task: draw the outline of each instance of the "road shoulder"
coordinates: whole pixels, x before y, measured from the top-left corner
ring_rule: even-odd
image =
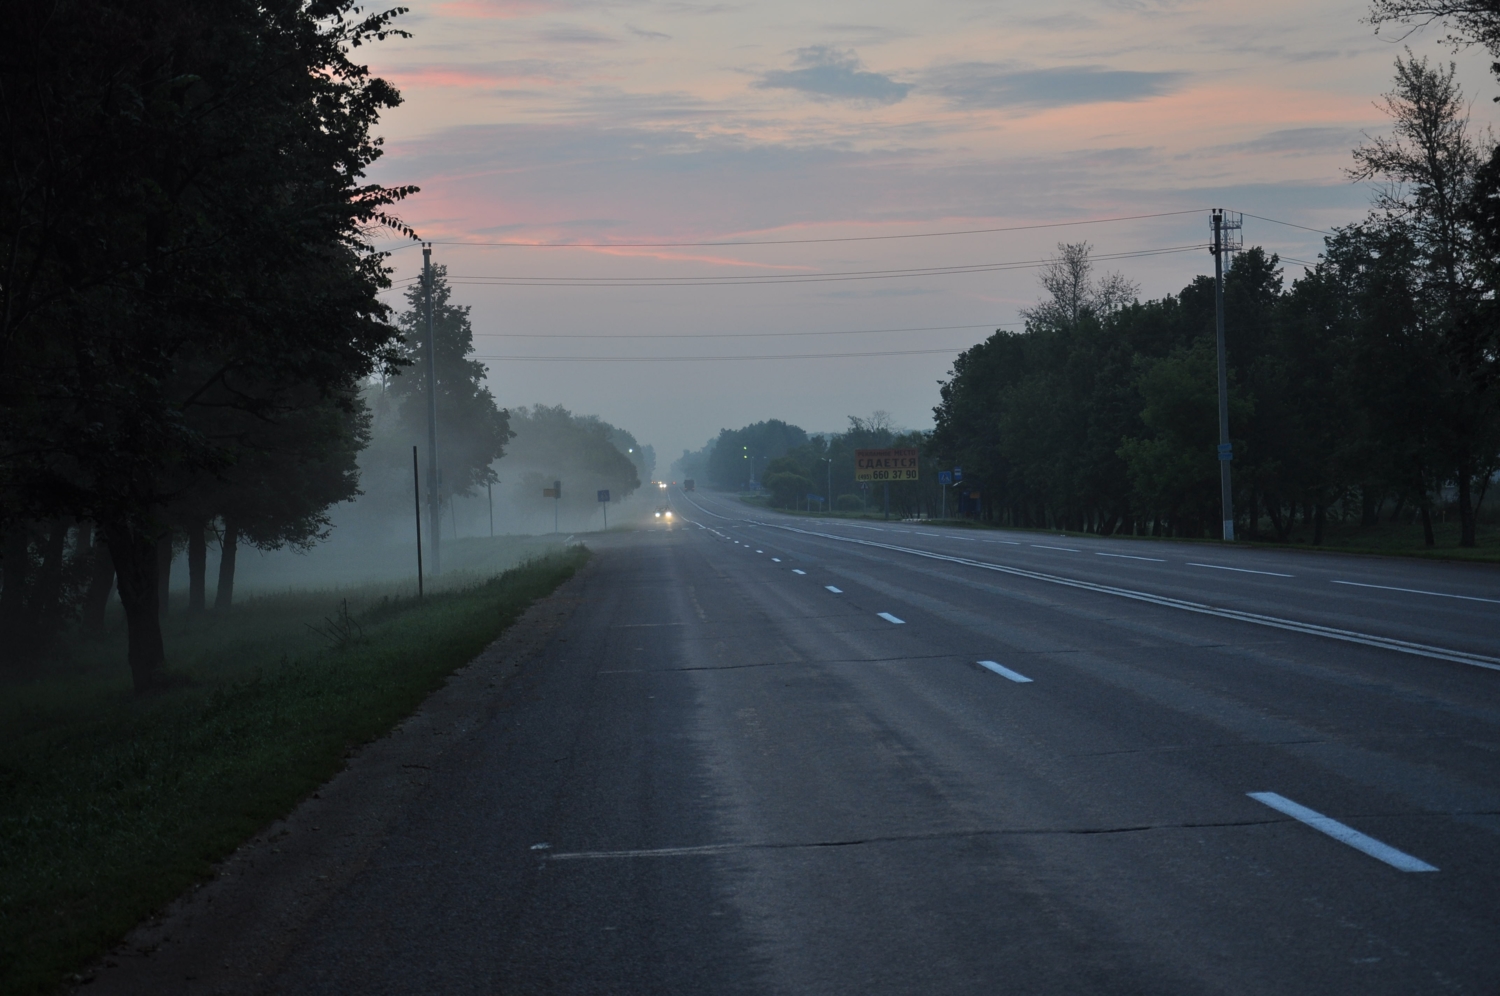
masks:
[[[156,994],[164,992],[235,994],[257,992],[292,950],[304,926],[362,870],[427,783],[427,775],[440,759],[483,727],[499,710],[510,679],[541,657],[559,633],[565,631],[582,600],[579,593],[598,567],[594,558],[554,592],[531,606],[522,617],[386,736],[350,753],[346,767],[284,818],[268,826],[218,866],[212,879],[174,901],[162,914],[137,926],[85,979],[89,994]]]

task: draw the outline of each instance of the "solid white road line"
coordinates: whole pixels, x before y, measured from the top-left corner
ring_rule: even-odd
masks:
[[[1293,575],[1275,572],[1245,569],[1225,566],[1221,565],[1213,565],[1189,562],[1186,566],[1193,566],[1237,572],[1289,578],[1294,577]]]
[[[1408,593],[1412,593],[1497,604],[1500,604],[1500,599],[1494,599],[1428,591],[1398,587],[1351,582],[1332,579],[1331,583],[1344,585],[1387,590]]]
[[[1111,553],[1095,552],[1097,556],[1125,559],[1129,559],[1154,562],[1167,562],[1163,559]]]
[[[799,569],[793,569],[792,572],[799,575],[805,575],[806,572]]]
[[[887,612],[879,612],[878,616],[893,624],[904,624],[905,621]]]
[[[1404,872],[1437,872],[1438,868],[1360,832],[1342,823],[1272,792],[1250,792],[1250,797],[1368,855]]]
[[[1072,548],[1065,548],[1054,546],[1035,544],[1029,544],[1031,547],[1036,548],[1060,551],[1065,552],[1081,552],[1080,550]]]
[[[841,589],[831,585],[825,585],[825,589],[833,593],[842,593]]]
[[[768,523],[773,528],[834,541],[903,553],[917,557],[953,563],[1008,575],[1130,599],[1165,607],[1388,650],[1500,671],[1500,658],[1277,617],[1208,605],[1146,592],[1080,580],[948,554]]]
[[[1031,683],[1033,680],[993,661],[983,660],[978,662],[979,665],[1001,676],[1018,683]]]

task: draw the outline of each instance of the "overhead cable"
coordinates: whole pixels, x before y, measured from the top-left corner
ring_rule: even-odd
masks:
[[[472,354],[467,359],[498,361],[587,362],[680,362],[707,361],[799,360],[808,359],[898,356],[932,354],[955,354],[971,347],[959,347],[905,350],[806,354],[754,354],[715,356],[711,355],[691,356],[539,356],[533,355],[507,356]]]
[[[1319,234],[1326,235],[1333,235],[1334,233],[1328,230],[1310,227],[1254,214],[1247,212],[1237,212],[1246,217],[1255,218],[1255,219]]]
[[[849,281],[955,275],[1033,268],[1051,265],[1055,258],[920,268],[859,271],[822,271],[800,274],[779,274],[629,277],[454,276],[448,278],[449,285],[500,286],[607,287],[698,286],[742,286],[768,284]],[[1105,261],[1206,250],[1209,246],[1207,243],[1091,255],[1093,261]],[[420,276],[396,282],[397,287],[420,281]]]
[[[567,249],[728,247],[737,246],[815,244],[944,237],[1047,229],[1171,217],[1205,212],[1205,207],[1177,211],[989,228],[883,235],[757,240],[737,240],[674,242],[553,243],[508,241],[504,242],[489,242],[462,240],[434,241],[436,245],[512,248],[560,248]]]
[[[1023,324],[1018,322],[1003,323],[986,323],[971,325],[854,330],[822,330],[791,332],[695,333],[474,333],[475,337],[498,338],[585,339],[629,339],[650,338],[673,339],[704,338],[741,338],[840,335],[853,335],[999,328]]]

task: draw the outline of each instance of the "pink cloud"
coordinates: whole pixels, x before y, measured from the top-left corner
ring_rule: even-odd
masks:
[[[568,5],[545,0],[450,0],[437,6],[436,11],[445,16],[487,19],[517,19],[558,10]]]
[[[447,64],[429,65],[397,68],[384,71],[380,74],[403,89],[411,90],[426,87],[493,88],[505,86],[533,85],[556,86],[561,82],[557,77],[537,72],[518,72],[488,67]]]

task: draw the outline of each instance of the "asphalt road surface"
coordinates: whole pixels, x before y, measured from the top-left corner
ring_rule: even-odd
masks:
[[[266,990],[285,993],[880,994],[1500,993],[1500,572],[1487,567],[780,516],[704,493],[673,496],[674,525],[601,538],[570,624],[490,722],[435,766],[423,797],[367,866],[305,929]]]

